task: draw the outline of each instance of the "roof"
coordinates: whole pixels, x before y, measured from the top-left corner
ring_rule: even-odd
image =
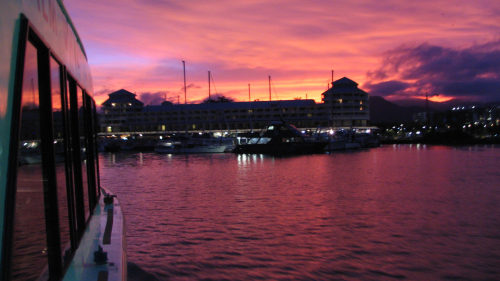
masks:
[[[291,100],[269,101],[240,102],[214,103],[190,104],[159,105],[155,106],[147,106],[143,108],[143,112],[175,111],[190,110],[204,110],[247,109],[272,108],[291,107],[296,107],[315,106],[316,102],[312,99],[308,99],[306,100]]]
[[[357,83],[350,79],[346,77],[344,77],[340,79],[333,82],[332,83],[332,87],[323,93],[323,95],[326,93],[330,94],[333,93],[362,93],[367,94],[366,92],[358,88],[358,83]]]
[[[109,105],[112,103],[132,103],[136,104],[138,103],[143,105],[143,103],[134,97],[137,95],[123,89],[120,90],[116,91],[108,95],[109,97],[106,101],[101,104],[102,105]]]
[[[346,77],[344,77],[342,78],[337,80],[333,82],[332,81],[332,85],[336,86],[347,85],[357,85],[359,84],[350,79]]]

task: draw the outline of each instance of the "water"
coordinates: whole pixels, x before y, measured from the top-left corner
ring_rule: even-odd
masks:
[[[135,267],[160,280],[487,280],[500,280],[500,160],[500,147],[451,147],[408,145],[400,146],[395,145],[360,151],[278,158],[273,157],[226,154],[196,155],[160,155],[152,153],[132,153],[102,154],[100,159],[101,183],[116,193],[123,206],[127,222],[128,260]]]

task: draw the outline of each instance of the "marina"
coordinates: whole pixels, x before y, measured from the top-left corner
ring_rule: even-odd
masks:
[[[500,2],[479,0],[452,5],[446,2],[384,3],[369,6],[364,0],[326,5],[322,2],[267,3],[260,1],[225,1],[223,6],[199,1],[124,1],[2,0],[0,7],[0,209],[0,281],[49,280],[79,281],[166,280],[500,280],[500,145],[500,63],[500,44],[494,11],[500,11]]]

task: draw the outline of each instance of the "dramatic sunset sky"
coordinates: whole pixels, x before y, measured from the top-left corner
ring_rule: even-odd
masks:
[[[390,0],[355,0],[343,1],[313,0],[309,1],[289,0],[188,1],[138,0],[63,0],[84,43],[94,79],[94,89],[99,105],[107,98],[107,94],[122,88],[134,93],[146,104],[158,105],[166,98],[171,101],[184,103],[183,61],[186,61],[187,103],[198,103],[208,97],[208,70],[212,73],[214,82],[211,87],[212,94],[224,95],[237,101],[248,101],[250,84],[251,99],[269,100],[268,76],[272,77],[272,99],[310,98],[320,102],[334,71],[334,79],[347,77],[357,82],[360,88],[372,95],[384,96],[388,100],[406,99],[412,96],[439,95],[431,100],[440,101],[458,98],[480,101],[500,101],[500,0],[426,0],[412,1]]]

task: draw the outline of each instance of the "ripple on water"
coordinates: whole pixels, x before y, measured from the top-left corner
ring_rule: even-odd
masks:
[[[169,156],[145,153],[140,157],[135,154],[116,154],[114,161],[101,154],[101,183],[118,195],[126,216],[128,253],[129,260],[158,280],[448,280],[500,280],[500,204],[498,161],[500,157],[500,148],[466,150],[441,147],[388,146],[354,153],[337,153],[291,157],[245,157],[231,154],[215,155],[185,155]]]

